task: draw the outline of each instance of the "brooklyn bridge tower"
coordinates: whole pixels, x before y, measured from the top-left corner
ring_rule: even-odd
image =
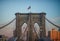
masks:
[[[16,27],[15,31],[14,36],[17,37],[17,41],[22,41],[21,35],[22,36],[23,35],[22,32],[22,26],[25,22],[27,25],[27,29],[28,27],[27,34],[27,40],[25,41],[35,41],[36,39],[45,37],[46,35],[45,22],[45,17],[46,13],[42,12],[43,13],[18,13],[14,14],[16,15]],[[39,30],[40,28],[39,33],[39,37],[37,34],[35,39],[34,35],[33,30],[36,32],[34,29],[34,25],[36,22],[39,26]]]

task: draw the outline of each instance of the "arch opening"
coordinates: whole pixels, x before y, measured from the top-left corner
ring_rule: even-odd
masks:
[[[27,23],[23,23],[22,27],[21,30],[22,28],[22,33],[24,33],[24,32],[27,27]]]
[[[37,34],[39,37],[40,31],[40,29],[38,23],[34,23],[34,27]]]

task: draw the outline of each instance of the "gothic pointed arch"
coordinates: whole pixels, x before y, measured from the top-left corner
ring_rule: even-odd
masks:
[[[28,40],[26,41],[35,41],[35,38],[33,37],[34,35],[33,36],[34,25],[36,22],[39,26],[40,31],[39,29],[40,36],[38,37],[45,37],[46,36],[45,23],[45,17],[46,13],[16,13],[16,32],[15,33],[17,34],[13,34],[17,37],[21,37],[22,31],[22,26],[25,22],[27,24],[28,30]],[[18,40],[16,41],[22,41],[22,40],[18,38]],[[42,31],[41,32],[41,30],[42,30]],[[37,39],[37,38],[36,37],[36,39]]]

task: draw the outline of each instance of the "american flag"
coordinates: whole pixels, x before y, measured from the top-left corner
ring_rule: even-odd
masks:
[[[29,9],[27,10],[31,9],[31,7],[30,5],[27,9]]]

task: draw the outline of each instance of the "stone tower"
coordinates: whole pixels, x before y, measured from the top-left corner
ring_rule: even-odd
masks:
[[[20,38],[22,34],[21,28],[24,23],[27,23],[28,31],[28,37],[27,41],[34,41],[34,36],[33,38],[34,34],[33,36],[34,25],[36,22],[39,26],[40,30],[39,29],[40,33],[40,38],[43,37],[47,36],[46,35],[45,22],[45,17],[46,13],[42,13],[44,12],[40,13],[18,13],[14,14],[16,15],[16,29],[14,33],[14,36],[19,38],[16,40],[18,41],[22,41],[22,39],[20,39]]]

